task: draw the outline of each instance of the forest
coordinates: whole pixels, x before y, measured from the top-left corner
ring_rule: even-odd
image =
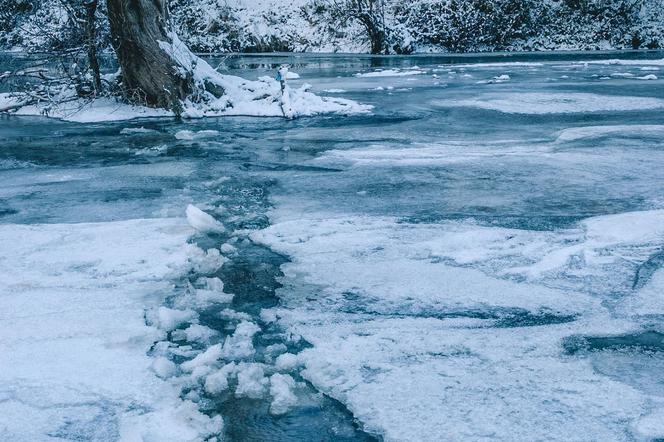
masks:
[[[394,54],[456,52],[640,49],[656,49],[664,46],[664,2],[660,0],[417,0],[406,2],[395,0],[171,0],[169,5],[173,24],[178,35],[193,51],[201,53],[248,52],[328,52]],[[82,46],[86,38],[85,20],[86,0],[0,0],[0,48],[7,50],[41,51],[66,50]],[[101,51],[111,48],[105,1],[95,10],[97,45]]]

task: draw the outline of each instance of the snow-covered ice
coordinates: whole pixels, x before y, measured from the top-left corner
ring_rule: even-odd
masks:
[[[0,411],[3,439],[15,441],[39,441],[57,438],[137,441],[142,440],[180,441],[192,440],[221,431],[223,421],[200,414],[195,405],[179,398],[179,389],[164,379],[173,375],[173,367],[164,360],[152,360],[147,354],[153,342],[163,334],[159,329],[146,325],[144,317],[146,310],[159,307],[169,289],[169,280],[187,271],[190,248],[186,242],[192,231],[183,219],[140,219],[136,220],[89,224],[0,225],[0,334],[3,338],[0,344]],[[168,329],[182,318],[160,311],[161,325]]]
[[[570,128],[562,130],[559,134],[557,141],[564,142],[591,139],[608,136],[642,136],[646,135],[660,136],[664,136],[664,125],[608,125],[606,126],[584,126],[576,128]]]
[[[625,66],[636,65],[659,66],[664,66],[664,59],[637,59],[633,60],[629,59],[610,59],[608,60],[602,60],[580,61],[575,63],[585,65],[593,64],[598,65],[620,65]]]
[[[465,235],[456,239],[449,229],[439,225],[410,225],[387,219],[323,219],[280,222],[253,237],[292,257],[293,263],[283,266],[287,278],[297,277],[307,287],[321,287],[303,303],[290,279],[285,307],[274,310],[281,323],[314,345],[297,356],[304,365],[303,377],[346,404],[368,429],[384,435],[387,440],[446,440],[452,434],[461,439],[524,440],[586,440],[598,437],[605,440],[622,440],[624,421],[638,422],[659,398],[598,374],[583,357],[561,357],[561,342],[576,334],[619,334],[638,329],[637,324],[611,317],[610,312],[593,297],[578,291],[549,289],[543,285],[511,282],[492,274],[442,263],[435,256],[476,264],[491,258],[494,247],[509,246],[513,236],[517,249],[506,253],[521,253],[548,240],[564,251],[565,238],[556,239],[549,234],[522,233],[467,226]],[[630,246],[664,242],[659,211],[597,218],[583,222],[587,266],[603,266],[607,261],[592,263],[590,251],[617,246],[616,242]],[[539,252],[549,269],[564,265],[578,246],[571,252]],[[525,429],[520,437],[513,434],[516,427]]]

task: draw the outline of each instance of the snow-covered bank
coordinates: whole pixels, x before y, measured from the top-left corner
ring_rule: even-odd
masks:
[[[198,412],[195,404],[180,399],[178,389],[168,381],[160,379],[152,368],[153,360],[147,354],[154,342],[163,338],[163,332],[146,324],[145,312],[159,307],[172,289],[169,279],[179,277],[191,268],[191,259],[195,247],[185,243],[193,231],[183,219],[145,219],[92,224],[0,225],[0,387],[0,431],[3,439],[15,441],[79,440],[172,441],[198,440],[219,433],[222,428],[221,417],[210,418]]]
[[[49,91],[48,100],[36,99],[30,91],[20,91],[0,94],[0,113],[9,112],[19,115],[42,115],[69,121],[87,123],[126,120],[136,118],[180,116],[186,118],[195,118],[229,116],[281,117],[292,118],[322,114],[352,114],[369,112],[373,106],[363,105],[348,99],[332,97],[322,97],[310,92],[311,85],[305,83],[295,90],[286,84],[286,79],[296,79],[300,76],[283,68],[285,78],[282,84],[272,77],[264,76],[253,82],[237,76],[221,74],[202,59],[193,54],[172,32],[169,42],[159,42],[160,47],[170,58],[177,68],[191,75],[196,91],[179,103],[180,110],[147,107],[134,103],[130,103],[120,97],[80,98],[74,85]],[[117,81],[115,73],[104,76],[106,81],[111,84]]]
[[[236,77],[223,75],[227,93],[220,99],[206,105],[187,103],[182,114],[183,118],[194,118],[230,116],[283,117],[284,113],[281,103],[281,94],[278,82],[266,76],[259,81],[249,81]],[[85,99],[69,100],[69,96],[62,96],[62,103],[44,102],[38,104],[21,106],[11,112],[16,115],[31,116],[47,116],[67,121],[85,123],[119,121],[139,118],[162,117],[175,117],[174,113],[168,110],[132,105],[113,98]],[[348,99],[329,97],[321,97],[308,91],[308,86],[304,85],[301,89],[288,89],[293,116],[309,116],[328,113],[344,114],[365,113],[371,111],[371,106],[363,105]],[[0,108],[22,102],[22,93],[0,93]]]

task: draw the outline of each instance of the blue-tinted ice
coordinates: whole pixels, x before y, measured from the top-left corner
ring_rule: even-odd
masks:
[[[181,363],[233,333],[241,317],[258,324],[262,330],[253,337],[256,354],[244,362],[274,364],[273,351],[297,354],[287,371],[298,383],[298,404],[282,415],[269,414],[270,399],[237,397],[230,390],[216,396],[190,385],[181,391],[207,413],[224,415],[229,440],[524,440],[646,440],[664,437],[664,194],[664,64],[661,53],[593,55],[380,58],[333,56],[240,57],[228,59],[229,69],[253,78],[270,73],[284,61],[319,93],[349,98],[376,106],[372,115],[314,117],[296,120],[233,118],[188,121],[146,120],[123,123],[80,125],[38,118],[3,117],[0,121],[0,223],[13,224],[104,222],[142,218],[182,217],[190,202],[205,209],[226,225],[226,233],[199,234],[192,241],[204,248],[232,245],[222,269],[179,278],[172,295],[197,287],[199,276],[219,277],[234,296],[231,306],[199,309],[200,324],[219,332],[209,342],[182,351]],[[59,436],[73,438],[88,435],[96,419],[61,428]],[[176,335],[167,338],[176,346],[186,345]],[[113,434],[112,417],[103,422]]]

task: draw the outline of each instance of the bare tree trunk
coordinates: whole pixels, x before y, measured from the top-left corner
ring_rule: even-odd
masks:
[[[93,75],[93,82],[95,94],[98,94],[102,89],[101,80],[100,69],[97,57],[96,26],[96,20],[95,16],[98,4],[98,0],[85,0],[84,4],[86,11],[86,28],[87,52],[89,64]]]
[[[388,53],[386,42],[385,33],[380,23],[377,23],[377,17],[367,14],[361,14],[358,18],[365,28],[369,37],[371,46],[371,54],[377,55],[380,54],[386,54]]]
[[[387,54],[389,51],[387,45],[387,39],[385,23],[385,12],[382,0],[351,0],[346,4],[346,8],[365,29],[370,42],[372,54]]]
[[[125,96],[134,102],[151,106],[172,109],[178,114],[181,110],[181,102],[194,91],[195,87],[192,73],[173,58],[173,54],[168,53],[160,46],[159,41],[172,45],[173,41],[169,34],[168,13],[166,0],[107,0],[108,13],[114,48],[121,68],[122,80]]]

